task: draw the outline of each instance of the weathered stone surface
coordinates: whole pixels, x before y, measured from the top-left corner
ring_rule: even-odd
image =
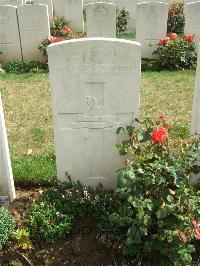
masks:
[[[13,179],[11,164],[8,146],[5,124],[3,110],[1,99],[1,96],[0,99],[0,196],[8,196],[11,202],[16,197]]]
[[[33,4],[38,4],[36,5],[41,4],[49,6],[48,7],[48,12],[50,21],[53,17],[53,1],[51,0],[33,0]]]
[[[187,4],[187,7],[185,15],[185,34],[194,34],[195,36],[195,40],[198,44],[200,41],[200,6],[200,2],[193,2]]]
[[[121,158],[116,150],[115,145],[120,139],[116,134],[116,129],[120,126],[129,124],[133,121],[134,117],[138,117],[140,96],[140,73],[141,49],[140,44],[130,41],[107,38],[86,38],[84,39],[66,41],[49,46],[48,53],[52,94],[54,125],[54,130],[58,179],[62,181],[67,180],[66,172],[74,180],[79,180],[85,185],[95,186],[99,183],[103,183],[106,188],[112,188],[116,186],[116,170],[122,166]]]
[[[200,135],[200,44],[198,47],[198,60],[196,72],[195,88],[194,93],[193,102],[192,115],[191,134],[191,135],[195,135],[196,134]],[[200,174],[196,175],[192,174],[194,175],[191,175],[191,179],[190,182],[192,183],[196,183],[198,178],[200,178]],[[199,160],[199,166],[200,164],[200,158]]]
[[[24,0],[0,0],[0,6],[3,5],[9,5],[16,6],[20,6],[24,4]]]
[[[135,32],[136,30],[136,10],[137,0],[117,0],[117,8],[118,10],[122,10],[124,8],[128,13],[128,20],[127,31],[130,32]]]
[[[54,1],[54,7],[55,15],[58,16],[63,16],[69,21],[72,28],[74,32],[83,32],[84,25],[83,18],[83,1],[81,0],[58,0]]]
[[[199,44],[198,51],[198,62],[196,71],[196,75],[195,88],[193,100],[192,120],[191,133],[194,134],[200,134],[200,46]]]
[[[116,38],[116,5],[111,3],[104,3],[99,2],[97,3],[86,4],[86,21],[87,37],[108,37],[112,38],[112,37]]]
[[[4,63],[13,60],[22,60],[22,56],[20,42],[19,32],[17,18],[17,8],[13,6],[0,6],[0,62]]]
[[[46,59],[39,50],[38,47],[42,40],[50,36],[50,28],[49,21],[48,10],[46,5],[26,5],[22,6],[17,9],[19,25],[21,39],[22,53],[23,57],[23,61],[27,63],[33,60],[38,61],[44,62],[47,60]]]
[[[144,2],[146,3],[141,3],[137,4],[137,8],[136,31],[136,40],[142,44],[142,57],[145,58],[154,58],[153,54],[151,53],[155,50],[155,46],[158,42],[161,37],[166,37],[167,31],[167,27],[168,9],[169,5],[167,3],[153,2]]]

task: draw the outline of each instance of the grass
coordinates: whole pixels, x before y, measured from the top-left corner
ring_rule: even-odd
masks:
[[[0,74],[0,91],[2,94],[10,150],[15,181],[21,184],[24,180],[28,183],[34,183],[41,184],[51,182],[55,179],[56,172],[55,167],[55,159],[53,137],[53,131],[51,111],[51,105],[50,86],[48,78],[48,74],[5,74]],[[141,92],[141,110],[140,117],[149,116],[156,118],[162,114],[168,114],[176,129],[175,135],[184,136],[188,134],[190,126],[195,74],[195,71],[180,71],[172,72],[165,71],[161,72],[148,72],[142,73]]]

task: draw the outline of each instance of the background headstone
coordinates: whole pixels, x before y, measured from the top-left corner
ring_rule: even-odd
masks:
[[[186,35],[190,34],[194,34],[195,36],[195,40],[198,44],[200,41],[200,1],[198,2],[189,3],[188,2],[187,7],[185,14],[185,30],[184,30]]]
[[[136,8],[137,0],[117,0],[117,8],[118,10],[122,10],[124,8],[128,13],[128,20],[127,31],[130,32],[135,32],[136,30]]]
[[[72,28],[73,32],[83,32],[84,27],[83,10],[83,0],[54,0],[53,4],[54,6],[55,17],[56,16],[62,16],[66,18],[70,23],[70,25]]]
[[[0,0],[0,6],[3,5],[7,5],[20,6],[24,4],[24,0]]]
[[[136,40],[142,44],[142,57],[145,58],[152,58],[156,57],[152,55],[152,53],[155,49],[156,45],[161,37],[166,37],[167,31],[168,8],[170,6],[166,3],[156,2],[144,2],[146,3],[141,3],[137,4],[136,33]]]
[[[1,97],[0,95],[0,196],[8,196],[11,202],[12,201],[14,200],[16,196],[15,194],[15,190],[12,172],[10,157],[9,153],[7,137],[6,132],[4,117],[2,104]]]
[[[53,4],[52,0],[33,0],[33,4],[38,4],[36,5],[41,4],[49,6],[48,7],[48,12],[50,21],[53,17]]]
[[[38,47],[42,40],[50,36],[50,27],[49,22],[48,9],[46,5],[25,5],[23,6],[22,6],[17,9],[19,25],[21,39],[22,53],[23,57],[23,61],[27,63],[34,60],[35,61],[39,61],[44,62],[47,60],[46,59],[39,50]]]
[[[0,62],[4,63],[13,60],[22,60],[22,56],[21,49],[19,31],[17,17],[17,8],[13,6],[0,6]]]
[[[86,25],[87,37],[108,37],[113,38],[111,37],[116,37],[116,5],[111,3],[107,3],[99,2],[100,3],[95,3],[87,4],[86,7]]]
[[[140,77],[141,47],[139,43],[125,40],[121,40],[109,38],[84,38],[84,39],[65,41],[48,47],[48,53],[52,94],[54,125],[54,130],[58,179],[62,181],[67,180],[66,173],[70,175],[73,180],[79,180],[84,185],[97,186],[100,182],[107,188],[112,188],[116,186],[116,170],[122,166],[122,161],[115,147],[119,140],[116,131],[119,126],[130,124],[138,116],[140,96]]]
[[[99,0],[83,0],[84,5],[87,4],[92,3],[103,2],[116,4],[118,0],[101,0],[103,1]]]

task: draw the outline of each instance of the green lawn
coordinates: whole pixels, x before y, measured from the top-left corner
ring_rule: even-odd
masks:
[[[0,92],[2,93],[10,151],[12,160],[14,176],[17,182],[26,181],[26,183],[31,182],[41,183],[46,182],[50,182],[54,179],[56,174],[55,165],[55,159],[53,139],[53,132],[51,110],[50,87],[48,78],[48,74],[0,74]],[[164,71],[162,72],[148,72],[142,73],[141,92],[141,108],[140,117],[151,116],[155,118],[162,114],[168,114],[171,121],[177,123],[176,127],[184,130],[190,127],[192,102],[195,75],[195,71],[170,72]]]

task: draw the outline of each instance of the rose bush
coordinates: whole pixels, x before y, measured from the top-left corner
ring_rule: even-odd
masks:
[[[183,13],[183,3],[176,3],[172,4],[168,12],[168,32],[174,32],[178,34],[180,34],[184,32],[185,18],[184,14]]]
[[[66,39],[72,38],[73,33],[68,21],[63,17],[54,17],[51,22],[50,24],[50,28],[51,36],[52,36],[62,37]]]
[[[135,127],[131,125],[118,128],[117,133],[127,133],[129,137],[117,145],[120,155],[126,155],[126,160],[123,168],[118,171],[118,182],[117,195],[121,199],[121,203],[117,211],[110,215],[111,228],[115,228],[110,232],[118,232],[113,237],[112,241],[116,241],[124,250],[125,254],[140,258],[156,258],[156,265],[188,265],[192,259],[191,254],[195,251],[194,244],[200,237],[200,193],[193,188],[189,183],[190,173],[200,173],[200,167],[196,165],[197,159],[200,153],[200,138],[196,137],[187,142],[181,139],[177,140],[173,140],[172,130],[173,126],[167,122],[166,116],[162,116],[156,121],[152,121],[149,117],[141,121],[137,121],[141,127]]]
[[[194,69],[196,66],[197,58],[196,49],[196,45],[194,41],[194,36],[192,35],[185,36],[183,35],[179,36],[175,33],[170,33],[168,37],[164,38],[160,38],[160,40],[153,54],[158,56],[158,59],[160,67],[164,69],[174,70],[189,69]]]
[[[40,51],[41,53],[42,51],[43,56],[46,56],[47,54],[47,48],[50,44],[62,41],[64,40],[60,37],[50,37],[45,39],[44,39],[38,47],[38,48]]]

